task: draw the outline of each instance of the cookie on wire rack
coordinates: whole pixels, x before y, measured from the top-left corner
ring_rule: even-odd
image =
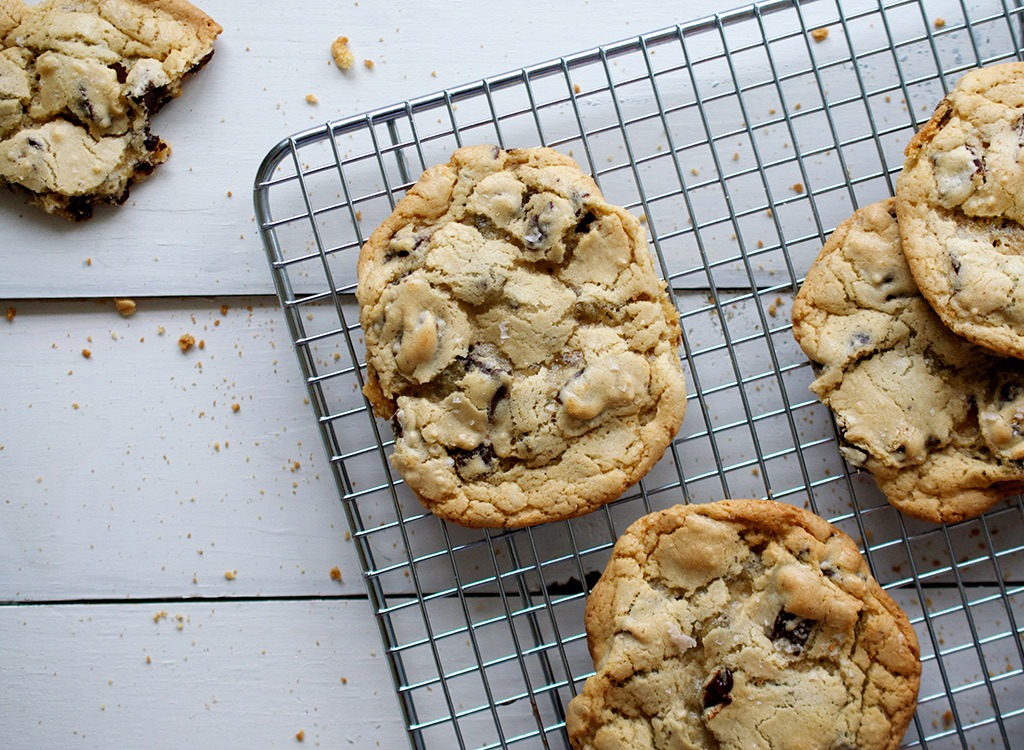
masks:
[[[842,748],[862,750],[897,748],[915,710],[921,670],[917,639],[906,615],[875,581],[852,539],[816,515],[783,503],[763,500],[727,500],[701,505],[680,505],[640,518],[617,541],[604,572],[589,596],[585,614],[587,641],[596,671],[569,705],[565,722],[574,750],[637,750],[659,748]]]
[[[905,253],[918,287],[947,327],[966,338],[1001,355],[1024,358],[1024,150],[1024,63],[1008,63],[976,69],[965,74],[906,148],[906,160],[896,188],[896,205]]]
[[[810,269],[793,305],[793,335],[815,365],[817,376],[810,388],[834,413],[841,433],[841,451],[851,464],[869,469],[892,506],[909,515],[932,522],[954,522],[978,515],[1008,495],[1024,490],[1024,362],[995,354],[958,336],[945,326],[920,293],[903,254],[893,199],[863,207],[834,231]]]
[[[448,163],[428,169],[364,245],[359,258],[357,295],[367,351],[366,395],[378,416],[392,420],[396,436],[392,463],[426,507],[440,517],[471,527],[519,527],[581,515],[617,497],[656,464],[680,427],[687,402],[679,352],[682,331],[664,282],[657,277],[641,225],[630,213],[605,201],[594,182],[573,160],[547,148],[503,150],[492,145],[459,148]]]
[[[50,213],[78,221],[92,217],[95,203],[124,203],[131,186],[151,174],[170,155],[170,146],[150,131],[150,118],[166,101],[179,95],[184,78],[202,68],[212,55],[214,42],[222,29],[215,21],[185,0],[48,0],[32,6],[17,0],[0,0],[0,184],[29,195],[29,201]]]

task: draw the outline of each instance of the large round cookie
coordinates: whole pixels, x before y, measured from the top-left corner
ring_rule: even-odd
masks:
[[[818,375],[810,389],[834,412],[843,437],[842,451],[851,464],[868,468],[893,506],[910,515],[934,522],[953,522],[977,515],[1002,498],[1024,487],[1024,362],[996,355],[948,331],[920,294],[903,255],[892,199],[861,209],[834,231],[809,271],[793,306],[794,334],[805,353],[816,364]]]
[[[896,186],[897,209],[906,256],[918,286],[945,324],[957,333],[1000,354],[1024,358],[1024,174],[1024,63],[1010,63],[979,69],[965,74],[906,148],[906,163]]]
[[[614,750],[718,748],[735,750],[837,748],[864,750],[897,747],[913,715],[920,675],[918,642],[905,614],[873,579],[853,540],[816,515],[782,503],[757,500],[729,500],[703,505],[678,506],[640,518],[617,541],[606,569],[586,603],[587,642],[597,670],[568,708],[566,721],[571,743],[576,750]]]
[[[682,337],[677,314],[654,270],[641,226],[633,215],[604,201],[595,183],[570,159],[548,148],[505,150],[487,145],[458,149],[449,163],[428,169],[365,244],[359,260],[357,294],[367,350],[367,381],[364,391],[379,416],[392,419],[396,437],[392,463],[426,506],[439,516],[472,527],[519,527],[583,514],[615,498],[653,467],[679,428],[685,409],[685,388],[678,351]]]

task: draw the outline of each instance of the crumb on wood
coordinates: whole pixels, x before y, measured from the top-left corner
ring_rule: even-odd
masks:
[[[352,68],[355,60],[354,56],[348,46],[349,39],[345,36],[340,36],[331,44],[331,53],[337,67],[342,70],[348,70]]]
[[[580,94],[582,90],[579,84],[577,83],[576,82],[573,86],[574,93],[576,94]]]
[[[342,575],[339,567],[335,566],[329,572],[330,579],[334,581],[342,581]]]
[[[796,181],[790,188],[796,193],[801,195],[804,191],[804,187],[802,183]]]
[[[189,351],[196,343],[195,337],[189,333],[185,333],[180,336],[178,340],[178,345],[183,353]]]
[[[8,322],[13,321],[14,317],[16,316],[17,312],[16,308],[12,306],[7,308],[5,317]]]
[[[153,622],[158,622],[162,619],[167,619],[168,615],[167,611],[162,610],[155,613],[153,617]]]
[[[940,29],[945,27],[946,23],[944,18],[939,17],[935,18],[933,24],[936,29]]]
[[[91,350],[87,349],[88,348],[83,348],[81,351],[82,356],[87,359],[91,358],[92,354]]]
[[[226,316],[230,307],[226,304],[222,304],[221,309],[220,307],[220,312],[222,316]]]
[[[363,60],[364,66],[369,70],[373,70],[375,63],[372,59],[367,58]]]
[[[237,575],[237,570],[228,570],[230,571],[225,571],[224,576],[225,579],[230,581],[236,579]]]
[[[233,403],[232,402],[231,408],[232,412],[237,413],[240,411],[240,404],[237,402]]]
[[[129,317],[135,313],[137,309],[137,304],[133,299],[127,298],[115,298],[114,301],[115,307],[118,313],[123,317]]]
[[[305,101],[310,105],[314,105],[318,104],[318,100],[317,96],[312,93],[307,93],[305,97]]]
[[[300,730],[296,733],[295,737],[298,742],[303,742],[305,738],[305,735],[304,730]]]
[[[823,28],[818,28],[811,31],[810,34],[813,40],[817,42],[822,42],[828,38],[829,32],[829,28],[821,27]]]

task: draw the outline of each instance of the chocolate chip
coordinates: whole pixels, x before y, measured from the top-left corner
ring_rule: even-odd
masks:
[[[108,66],[108,67],[115,72],[117,81],[120,85],[126,83],[128,70],[119,62],[115,62]]]
[[[466,370],[475,369],[491,377],[498,377],[502,375],[511,373],[511,364],[497,352],[496,348],[488,344],[481,344],[477,343],[472,345],[463,360]]]
[[[591,226],[598,218],[592,212],[588,211],[580,220],[575,227],[575,232],[578,234],[582,234],[588,232]]]
[[[727,668],[722,668],[716,672],[709,682],[705,686],[703,696],[703,705],[705,709],[718,705],[729,705],[732,700],[729,694],[733,686],[733,677],[731,671]]]
[[[156,151],[162,143],[159,137],[152,134],[147,129],[143,145],[147,151],[152,152]]]
[[[401,438],[403,435],[403,430],[402,425],[400,421],[397,412],[391,417],[390,423],[394,434],[396,438]]]
[[[1020,385],[1015,383],[1003,383],[999,390],[998,397],[999,401],[1005,404],[1013,402],[1017,400],[1021,394],[1022,389]]]
[[[44,148],[44,143],[40,140],[31,136],[27,136],[27,141],[28,145],[36,149],[43,150]]]
[[[542,249],[544,240],[546,236],[540,225],[540,221],[538,215],[531,215],[528,224],[528,232],[523,236],[524,243],[528,248],[533,250]]]
[[[951,257],[951,263],[954,273],[959,274],[961,266],[959,259],[955,257]]]
[[[78,84],[77,89],[79,95],[78,99],[78,103],[87,120],[95,120],[95,113],[91,103],[86,93],[84,84]]]
[[[852,335],[851,340],[852,344],[855,348],[868,345],[872,340],[871,335],[864,332],[857,332]]]
[[[814,624],[812,620],[801,618],[782,609],[775,620],[770,638],[774,641],[784,640],[793,646],[796,653],[802,651],[809,637]]]
[[[86,196],[74,196],[69,199],[66,209],[72,218],[77,221],[82,221],[93,217],[93,205],[90,199]]]
[[[489,474],[494,470],[496,457],[492,447],[487,444],[482,444],[471,450],[465,450],[449,447],[448,452],[455,464],[456,471],[464,480],[469,481],[480,478]]]

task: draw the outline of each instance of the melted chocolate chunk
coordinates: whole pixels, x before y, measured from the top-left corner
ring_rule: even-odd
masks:
[[[71,217],[77,221],[82,221],[93,217],[93,205],[90,199],[86,196],[74,196],[69,199],[66,210]]]
[[[588,211],[580,220],[575,227],[575,232],[578,234],[582,234],[588,232],[591,226],[598,218],[592,212]]]
[[[471,450],[465,450],[449,447],[448,452],[455,463],[456,472],[466,481],[470,481],[488,475],[494,470],[496,457],[492,447],[487,444],[482,444]]]
[[[729,705],[732,700],[729,694],[733,686],[733,677],[731,671],[727,668],[719,669],[704,688],[703,699],[703,705],[705,709],[718,705]]]
[[[796,654],[802,651],[809,637],[814,624],[812,620],[797,617],[783,609],[779,613],[775,621],[771,634],[771,640],[776,641],[783,640],[795,647]]]
[[[124,65],[119,62],[115,62],[107,66],[115,72],[117,83],[122,84],[126,83],[128,72]]]

